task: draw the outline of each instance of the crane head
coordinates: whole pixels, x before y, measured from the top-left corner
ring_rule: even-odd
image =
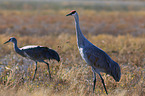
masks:
[[[70,16],[71,15],[72,16],[76,14],[76,12],[77,11],[73,10],[68,14],[65,16]]]
[[[5,44],[11,42],[16,42],[16,39],[14,37],[10,37],[10,39],[3,44]]]

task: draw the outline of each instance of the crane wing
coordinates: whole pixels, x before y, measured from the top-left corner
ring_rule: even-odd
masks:
[[[38,60],[47,59],[45,57],[47,56],[45,56],[48,51],[48,49],[49,48],[40,46],[36,46],[30,47],[32,46],[28,47],[30,46],[24,46],[26,47],[22,47],[21,49],[24,53],[24,57],[27,57],[34,60]]]
[[[87,63],[89,63],[89,65],[90,65],[103,71],[103,70],[106,71],[108,67],[109,69],[110,65],[109,63],[111,58],[102,50],[97,47],[93,45],[93,46],[90,47],[90,46],[84,48],[84,54],[86,58]]]

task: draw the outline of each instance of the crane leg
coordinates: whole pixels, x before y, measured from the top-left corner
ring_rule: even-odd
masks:
[[[44,63],[46,63],[48,67],[49,77],[51,80],[51,75],[49,65],[50,64],[44,61]]]
[[[97,73],[93,72],[94,76],[94,80],[93,91],[94,93],[96,82],[96,74]]]
[[[96,74],[94,69],[92,68],[93,73],[94,77],[93,83],[94,81],[93,89],[93,93],[94,93],[96,82]]]
[[[34,81],[36,72],[37,70],[37,62],[35,62],[36,66],[34,75],[32,80]]]
[[[108,95],[107,89],[106,89],[105,85],[104,80],[99,72],[99,75],[102,81],[106,94]]]

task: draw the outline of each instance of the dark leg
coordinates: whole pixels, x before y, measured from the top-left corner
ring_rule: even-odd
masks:
[[[93,72],[94,76],[94,82],[93,91],[94,93],[96,82],[96,74],[97,73]]]
[[[37,69],[37,60],[35,63],[36,65],[35,72],[32,80],[36,79],[35,78],[35,76]]]
[[[94,77],[93,83],[94,81],[93,89],[93,93],[94,93],[96,82],[96,74],[94,69],[93,68],[92,66],[92,69]]]
[[[44,63],[46,63],[48,67],[49,77],[51,80],[51,75],[49,65],[50,64],[44,61]]]
[[[107,95],[108,95],[107,89],[106,89],[105,85],[104,80],[99,72],[99,75],[101,79],[105,90]]]

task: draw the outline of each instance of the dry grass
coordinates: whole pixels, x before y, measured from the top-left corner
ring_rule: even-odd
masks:
[[[31,81],[34,71],[35,67],[31,61],[32,60],[27,60],[15,54],[12,48],[12,44],[5,45],[1,45],[1,53],[3,53],[1,57],[1,65],[8,69],[2,69],[4,70],[1,74],[1,92],[0,92],[3,96],[7,96],[9,94],[13,94],[10,96],[17,96],[22,95],[35,96],[40,94],[40,96],[51,95],[62,95],[66,96],[71,95],[69,96],[76,95],[92,95],[92,83],[93,85],[91,68],[87,66],[85,62],[81,58],[77,49],[76,40],[74,35],[70,36],[62,34],[57,37],[60,37],[54,40],[55,36],[53,38],[48,36],[31,38],[30,36],[18,38],[18,44],[34,44],[38,43],[40,45],[50,46],[54,49],[58,51],[61,57],[61,62],[59,63],[51,61],[51,71],[53,78],[52,82],[48,78],[47,68],[45,64],[38,64],[38,71],[34,82]],[[144,62],[145,40],[144,38],[128,36],[120,36],[116,37],[109,35],[104,35],[92,36],[90,35],[88,39],[92,41],[96,45],[106,51],[115,61],[119,63],[121,67],[122,73],[121,81],[118,83],[115,82],[112,77],[108,76],[109,75],[102,74],[106,84],[106,86],[110,94],[111,95],[120,94],[120,96],[124,95],[127,96],[136,95],[140,96],[143,95],[144,89],[143,90],[144,78]],[[105,95],[103,87],[99,77],[97,75],[97,81],[95,93],[97,95]],[[2,42],[5,41],[8,36],[2,35],[0,36]],[[22,80],[22,75],[25,80]],[[42,41],[41,43],[36,40]],[[52,42],[55,44],[48,43]]]
[[[90,67],[81,59],[77,46],[73,20],[72,17],[64,17],[69,11],[64,10],[58,11],[48,10],[50,11],[44,11],[40,14],[33,12],[29,12],[11,11],[7,12],[5,11],[1,11],[0,20],[0,27],[1,31],[0,40],[0,58],[0,88],[1,88],[0,92],[1,96],[60,96],[90,96],[97,95],[102,96],[106,95],[99,76],[97,76],[97,82],[95,91],[94,95],[92,92],[93,82],[93,75]],[[79,9],[80,13],[80,22],[82,30],[86,37],[94,44],[109,54],[121,67],[121,72],[122,74],[120,82],[116,83],[111,76],[102,73],[106,86],[108,90],[109,96],[115,95],[122,96],[143,96],[145,93],[144,88],[145,70],[145,53],[144,55],[145,50],[144,25],[144,21],[145,13],[140,11],[141,12],[101,12],[97,13],[96,11],[87,10],[82,12]],[[53,80],[49,80],[48,75],[47,68],[45,64],[39,63],[35,81],[31,81],[34,73],[35,66],[33,65],[33,61],[23,58],[14,52],[12,44],[2,44],[12,36],[16,37],[18,41],[18,46],[33,45],[41,45],[49,47],[54,49],[61,55],[61,60],[58,64],[56,61],[50,61],[50,68],[52,75]],[[93,34],[99,34],[101,35],[91,35]],[[89,12],[89,14],[85,15],[84,14]],[[104,33],[102,35],[98,32]],[[104,34],[106,33],[111,35]]]
[[[8,10],[1,10],[0,13],[0,34],[10,34],[16,36],[14,35],[29,36],[33,35],[41,36],[53,34],[53,35],[57,35],[61,33],[64,33],[75,34],[74,29],[74,21],[72,17],[66,17],[65,15],[71,11],[69,10],[64,9],[58,11],[49,9],[51,10],[41,10],[27,11],[29,10],[24,11],[20,11],[16,10],[12,11]],[[88,10],[78,9],[79,14],[81,18],[80,19],[81,28],[84,34],[92,34],[96,35],[101,34],[111,34],[116,36],[119,35],[123,35],[130,34],[134,36],[140,36],[145,35],[144,29],[145,27],[144,23],[145,21],[144,16],[145,18],[145,12],[143,11],[133,11],[121,12],[115,11],[111,12],[103,11],[99,12],[94,10]]]

